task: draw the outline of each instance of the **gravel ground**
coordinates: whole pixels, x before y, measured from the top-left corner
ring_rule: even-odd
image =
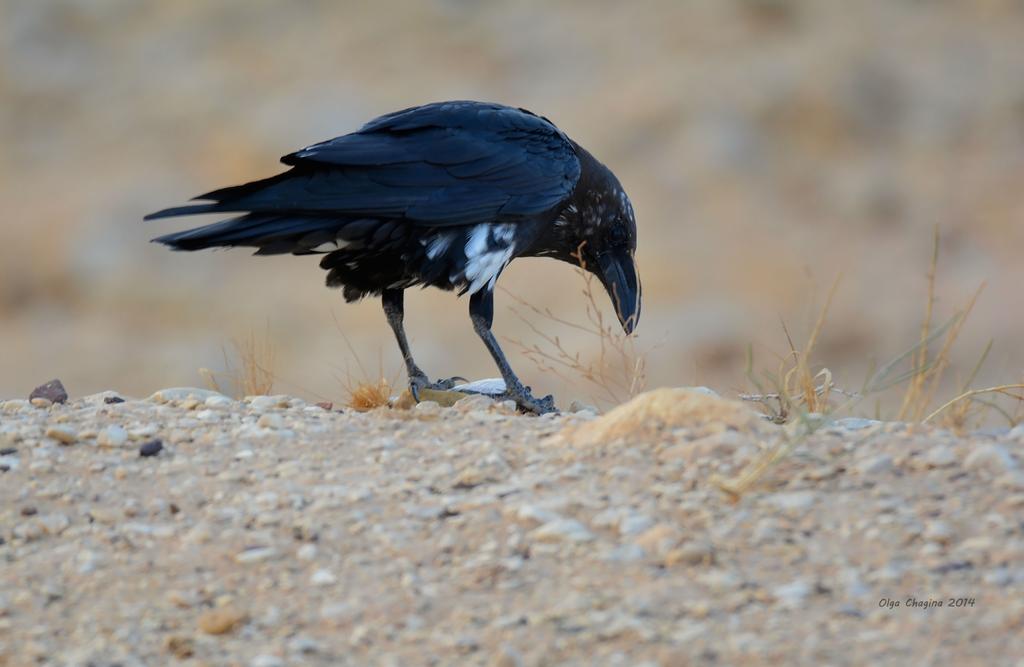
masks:
[[[411,410],[331,411],[284,395],[234,400],[203,390],[166,390],[142,401],[107,393],[47,406],[46,399],[6,401],[0,409],[0,663],[14,665],[465,665],[897,664],[1014,664],[1024,652],[1024,429],[960,437],[939,429],[845,419],[810,436],[736,503],[709,482],[713,474],[732,475],[787,431],[761,422],[739,404],[684,390],[659,390],[600,418],[588,413],[527,418],[479,396],[447,408],[426,402]]]

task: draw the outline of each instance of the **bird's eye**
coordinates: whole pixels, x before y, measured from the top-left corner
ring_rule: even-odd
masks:
[[[614,245],[621,245],[626,243],[627,239],[627,235],[620,225],[616,224],[609,232],[609,241]]]

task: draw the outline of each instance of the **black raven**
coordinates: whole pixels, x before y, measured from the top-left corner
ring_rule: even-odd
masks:
[[[403,290],[421,284],[470,294],[471,322],[501,370],[508,395],[524,410],[542,413],[555,409],[550,396],[536,400],[515,376],[491,331],[496,278],[513,258],[539,256],[582,264],[596,275],[610,295],[625,332],[632,332],[640,313],[640,285],[635,266],[636,228],[632,204],[613,173],[545,118],[524,110],[491,103],[452,101],[424,105],[380,116],[355,132],[304,148],[281,159],[290,170],[266,179],[216,190],[195,198],[209,202],[170,208],[151,214],[146,219],[206,213],[241,213],[227,220],[153,239],[179,251],[228,246],[257,247],[257,254],[324,254],[319,266],[328,271],[327,286],[340,287],[349,303],[370,294],[379,296],[404,358],[413,394],[433,384],[414,362],[403,328]]]

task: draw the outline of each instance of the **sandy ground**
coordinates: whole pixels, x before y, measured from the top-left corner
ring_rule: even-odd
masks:
[[[857,420],[840,421],[799,440],[793,452],[736,503],[709,482],[713,475],[733,476],[763,449],[792,431],[764,423],[738,404],[682,390],[656,392],[601,418],[587,412],[537,418],[521,416],[478,396],[446,409],[427,402],[411,410],[332,411],[285,396],[234,400],[208,392],[168,390],[148,399],[112,402],[112,392],[42,408],[18,399],[0,405],[0,663],[11,665],[472,665],[1017,664],[1024,653],[1024,514],[1023,429],[959,438],[939,429]]]

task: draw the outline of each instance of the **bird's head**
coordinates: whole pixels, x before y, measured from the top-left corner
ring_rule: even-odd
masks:
[[[641,287],[636,268],[635,255],[637,240],[636,222],[632,205],[622,186],[612,172],[591,157],[584,162],[584,173],[587,177],[577,189],[574,205],[576,209],[572,226],[578,231],[577,248],[574,259],[599,279],[608,293],[623,328],[628,335],[637,325],[641,308]]]

